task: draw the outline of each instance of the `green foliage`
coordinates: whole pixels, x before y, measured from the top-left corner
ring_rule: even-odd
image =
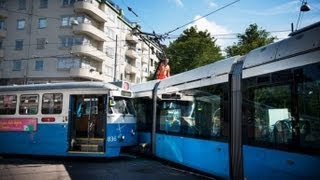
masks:
[[[239,42],[227,47],[225,50],[227,54],[228,58],[229,57],[237,55],[244,55],[256,48],[272,43],[276,38],[277,37],[270,36],[270,33],[266,31],[259,28],[257,24],[250,24],[248,28],[246,30],[244,34],[238,34],[237,37],[239,38]]]
[[[220,47],[216,45],[216,40],[206,31],[198,31],[195,26],[185,30],[181,36],[176,40],[170,44],[166,51],[167,55],[170,60],[169,64],[171,69],[171,75],[187,71],[213,62],[222,59],[223,57],[221,53]]]

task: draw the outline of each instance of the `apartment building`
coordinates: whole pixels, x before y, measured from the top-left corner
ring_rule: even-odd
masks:
[[[148,76],[155,71],[155,65],[158,61],[156,54],[160,49],[157,44],[149,39],[138,36],[133,30],[137,26],[129,22],[123,15],[122,10],[110,1],[84,0],[0,0],[0,84],[24,84],[73,81],[97,81],[108,82],[122,80],[128,81],[132,83],[138,83],[146,81]]]

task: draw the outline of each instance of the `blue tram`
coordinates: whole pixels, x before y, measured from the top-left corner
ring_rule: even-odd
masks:
[[[4,86],[0,87],[0,154],[25,154],[71,156],[86,156],[109,157],[118,156],[122,147],[135,145],[137,143],[136,130],[136,122],[135,113],[132,102],[133,92],[109,83],[85,82],[74,82],[70,83],[43,84],[33,85],[22,85]]]
[[[253,50],[245,56],[233,57],[182,73],[160,81],[153,81],[133,86],[136,98],[137,119],[139,126],[139,143],[149,145],[152,153],[157,157],[190,167],[222,179],[316,179],[320,178],[320,110],[320,22],[312,25],[290,34],[290,38]]]

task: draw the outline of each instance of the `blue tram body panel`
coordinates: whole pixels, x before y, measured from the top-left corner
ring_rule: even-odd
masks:
[[[224,178],[228,178],[229,168],[228,145],[227,143],[218,142],[214,141],[206,140],[202,140],[191,138],[186,137],[174,136],[163,134],[156,134],[156,139],[157,143],[156,148],[156,155],[164,159],[172,161],[189,167],[194,168],[207,173],[214,174],[219,177]]]
[[[278,179],[320,179],[320,173],[319,169],[320,165],[320,156],[314,156],[281,151],[277,150],[268,149],[249,146],[243,146],[244,168],[244,174],[247,179],[269,179],[273,178]]]
[[[38,124],[37,131],[31,132],[0,132],[0,153],[21,154],[28,154],[49,155],[66,155],[67,147],[68,147],[67,142],[67,124]]]
[[[136,125],[137,124],[131,123],[115,123],[113,124],[108,124],[107,127],[106,145],[107,149],[111,147],[131,146],[137,144]]]
[[[67,132],[68,126],[67,124],[39,124],[38,127],[37,131],[34,135],[32,143],[32,154],[47,155],[66,155],[68,148]]]
[[[34,134],[34,132],[0,132],[0,153],[4,153],[23,154],[31,154],[31,141]]]

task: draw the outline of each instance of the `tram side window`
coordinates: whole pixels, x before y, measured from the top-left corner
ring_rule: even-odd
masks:
[[[180,132],[181,124],[181,110],[182,109],[178,108],[178,104],[174,101],[162,101],[160,105],[160,129],[161,131],[170,132],[176,132],[176,133]]]
[[[17,97],[16,95],[0,95],[0,114],[3,115],[10,115],[15,114],[16,111]]]
[[[136,99],[134,103],[136,111],[137,119],[137,126],[139,131],[151,131],[152,125],[152,101],[151,99],[147,99],[139,98],[140,99]]]
[[[244,110],[244,118],[246,119],[247,127],[247,134],[248,140],[258,143],[288,144],[292,143],[292,121],[291,113],[292,115],[291,106],[291,90],[289,85],[277,85],[272,86],[267,86],[250,88],[244,98],[243,104]]]
[[[19,114],[24,115],[31,115],[36,114],[38,113],[39,97],[37,94],[27,94],[25,95],[21,95],[20,97],[19,110]]]
[[[300,146],[308,148],[313,148],[320,149],[320,65],[317,66],[314,65],[304,68],[304,76],[297,76],[302,78],[297,86],[298,96],[299,121],[300,139]]]
[[[62,110],[62,107],[63,97],[62,93],[46,93],[48,94],[44,94],[42,98],[42,114],[61,114]]]
[[[159,130],[165,132],[180,133],[184,135],[198,138],[211,139],[211,138],[223,140],[228,136],[228,125],[225,116],[225,109],[227,102],[227,95],[226,87],[223,83],[218,85],[208,86],[200,88],[193,89],[181,91],[172,94],[180,94],[179,98],[175,99],[170,96],[167,97],[170,99],[162,99],[159,104]]]
[[[227,100],[228,102],[227,93],[227,88],[226,84],[219,84],[215,85],[203,87],[197,90],[198,92],[195,97],[195,126],[198,132],[196,133],[201,137],[208,138],[221,139],[225,139],[228,135],[228,127],[226,115],[225,111],[226,111]]]

